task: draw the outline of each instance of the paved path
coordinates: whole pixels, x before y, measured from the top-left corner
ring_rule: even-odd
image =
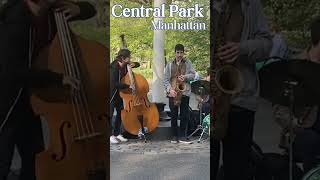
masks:
[[[191,154],[187,153],[177,154],[159,154],[153,155],[125,153],[111,152],[111,180],[210,180],[210,157],[208,153],[197,153]]]
[[[197,139],[192,139],[193,144],[185,144],[181,143],[175,144],[170,143],[170,141],[149,141],[145,143],[141,140],[129,140],[129,142],[115,145],[110,145],[110,151],[113,152],[131,153],[140,154],[172,154],[193,153],[210,153],[210,143],[208,138],[204,140],[203,140],[199,143],[195,140]]]
[[[188,145],[180,143],[176,144],[172,144],[168,141],[152,141],[145,143],[139,140],[130,140],[129,142],[110,146],[111,153],[111,180],[210,180],[210,144],[208,138],[200,143],[195,142]]]

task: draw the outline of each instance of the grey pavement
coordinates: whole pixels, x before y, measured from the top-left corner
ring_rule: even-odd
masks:
[[[199,144],[197,141],[196,137],[192,137],[191,141],[192,143],[193,144],[189,144],[179,143],[173,144],[168,140],[151,140],[146,142],[145,144],[143,140],[131,140],[131,138],[128,142],[124,143],[116,144],[111,144],[110,147],[110,151],[113,152],[125,153],[144,154],[150,155],[163,154],[179,154],[188,153],[193,154],[202,153],[207,154],[205,153],[210,153],[210,145],[209,138],[203,139]]]
[[[210,174],[209,172],[210,168],[210,157],[209,153],[204,153],[192,154],[188,153],[174,154],[162,154],[150,155],[130,153],[111,152],[111,180],[210,180]]]
[[[198,143],[195,138],[190,139],[194,144],[181,144],[183,143],[173,144],[168,141],[150,141],[146,143],[140,140],[130,140],[126,143],[122,143],[115,145],[110,145],[111,157],[110,164],[111,180],[210,180],[210,143],[208,138]]]

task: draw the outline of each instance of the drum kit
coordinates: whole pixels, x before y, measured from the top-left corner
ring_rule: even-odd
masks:
[[[198,143],[200,143],[202,138],[204,134],[206,134],[210,136],[210,117],[209,113],[205,118],[202,118],[203,114],[202,110],[203,104],[209,100],[210,84],[210,82],[205,80],[199,80],[191,83],[191,92],[195,94],[198,102],[199,112],[200,110],[199,117],[199,123],[197,126],[197,128],[186,138],[188,139],[192,136],[199,131],[201,131],[201,134],[198,140]]]
[[[320,77],[320,64],[315,63],[310,61],[298,59],[285,59],[277,57],[272,57],[267,59],[273,60],[277,59],[279,60],[265,65],[259,70],[260,90],[260,96],[268,100],[274,104],[279,104],[290,108],[290,130],[289,141],[290,147],[288,151],[289,155],[289,179],[292,180],[293,178],[293,152],[292,148],[293,140],[293,114],[295,107],[301,107],[318,105],[320,101],[320,87],[319,83],[315,83],[315,77]],[[316,168],[305,175],[303,180],[320,179],[320,168]],[[316,177],[310,179],[311,176]]]
[[[303,180],[319,180],[320,178],[320,167],[316,167],[318,168],[315,168],[311,170],[307,173],[305,175],[302,179]]]

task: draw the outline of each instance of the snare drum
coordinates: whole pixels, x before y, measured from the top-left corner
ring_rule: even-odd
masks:
[[[320,167],[316,167],[318,168],[315,168],[309,171],[302,179],[303,180],[319,180],[320,178]]]
[[[207,132],[210,136],[210,115],[208,115],[203,119],[202,126],[205,130],[205,132]]]

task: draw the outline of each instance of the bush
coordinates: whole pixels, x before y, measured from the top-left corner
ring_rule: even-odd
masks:
[[[135,71],[134,72],[138,74],[141,74],[143,76],[148,80],[152,80],[153,76],[153,70],[151,69],[142,69],[138,68],[133,70]]]
[[[85,21],[83,22],[78,22],[72,23],[71,29],[72,27],[72,29],[76,34],[81,36],[87,39],[93,40],[98,42],[108,47],[109,47],[109,42],[107,39],[107,33],[106,28],[102,28],[100,27],[98,28],[93,24],[89,22]]]

